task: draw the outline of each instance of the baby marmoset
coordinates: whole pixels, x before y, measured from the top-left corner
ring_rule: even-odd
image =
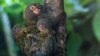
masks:
[[[19,25],[15,25],[12,30],[13,32],[13,36],[16,38],[14,38],[21,49],[22,50],[24,50],[25,43],[24,40],[26,36],[27,32],[27,28],[26,30],[25,26]]]
[[[42,46],[41,44],[41,50],[44,56],[47,55],[52,56],[54,52],[53,49],[54,49],[54,45],[56,40],[55,39],[55,35],[54,37],[55,34],[52,28],[52,20],[48,18],[42,18],[38,20],[37,23],[37,27],[40,32],[39,31],[39,36],[42,42],[41,41]]]
[[[52,25],[52,20],[49,18],[42,18],[38,20],[37,23],[37,29],[39,30],[41,34],[47,34],[51,32],[52,31],[53,31],[52,27],[53,23]]]

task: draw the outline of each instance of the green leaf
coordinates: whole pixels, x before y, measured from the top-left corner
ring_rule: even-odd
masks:
[[[6,12],[11,13],[15,14],[14,13],[16,14],[22,12],[24,7],[23,5],[19,4],[15,3],[17,4],[10,5],[12,6],[7,6],[4,8]]]
[[[0,5],[4,3],[4,0],[0,0]]]
[[[100,43],[100,11],[98,11],[94,18],[93,23],[93,27],[96,37],[96,38]]]
[[[80,4],[84,6],[85,5],[87,5],[96,1],[97,0],[80,0]]]
[[[67,55],[70,56],[78,56],[78,51],[83,41],[82,37],[78,34],[74,32],[72,32],[69,37],[68,41],[67,50]]]
[[[66,23],[67,21],[66,27],[67,25],[67,32],[72,32],[73,30],[73,21],[72,23],[71,19],[67,19]]]
[[[100,42],[100,0],[97,0],[98,11],[97,11],[95,16],[93,20],[93,29],[97,40]]]
[[[23,2],[27,5],[33,3],[38,3],[43,4],[43,1],[45,0],[22,0],[22,2]]]
[[[73,10],[74,5],[72,3],[68,3],[67,0],[64,0],[64,9],[68,16],[74,14],[74,8]]]

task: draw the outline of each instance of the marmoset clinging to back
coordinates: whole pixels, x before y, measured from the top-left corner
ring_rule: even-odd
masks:
[[[15,38],[14,38],[19,46],[20,46],[21,49],[24,50],[25,43],[24,42],[24,37],[25,39],[27,32],[28,34],[27,30],[28,31],[25,27],[26,26],[16,25],[12,28],[14,29],[12,30]]]
[[[40,44],[41,42],[41,49],[40,49],[43,55],[43,56],[47,55],[48,56],[53,56],[54,51],[52,50],[55,48],[54,44],[55,46],[55,41],[56,41],[55,37],[55,33],[52,28],[52,20],[48,18],[49,19],[42,18],[38,20],[37,23],[37,28],[40,32],[39,31],[39,36],[41,40]]]

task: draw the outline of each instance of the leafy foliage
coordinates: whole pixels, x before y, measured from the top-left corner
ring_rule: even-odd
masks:
[[[94,18],[93,22],[93,26],[94,32],[96,36],[96,38],[100,43],[100,18],[99,14],[100,16],[100,11],[97,11],[97,13]]]

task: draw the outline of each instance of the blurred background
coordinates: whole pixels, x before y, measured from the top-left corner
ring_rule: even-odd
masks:
[[[64,8],[67,15],[66,19],[67,25],[66,23],[66,27],[68,34],[68,40],[66,44],[67,53],[66,51],[67,56],[100,56],[100,42],[99,44],[100,40],[100,0],[64,0]],[[43,4],[43,0],[0,0],[0,56],[25,56],[25,55],[20,49],[16,43],[12,35],[12,29],[15,24],[22,24],[24,23],[23,16],[23,12],[26,6],[32,3],[39,3]]]

